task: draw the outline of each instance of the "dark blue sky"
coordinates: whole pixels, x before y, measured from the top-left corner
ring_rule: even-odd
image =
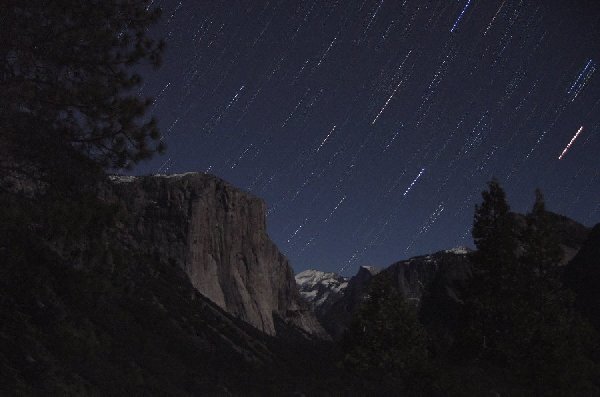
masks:
[[[236,1],[156,0],[165,13],[155,33],[166,38],[167,48],[162,69],[147,74],[140,95],[156,97],[152,112],[158,119],[169,148],[166,154],[136,168],[137,174],[207,171],[267,200],[269,233],[298,271],[311,268],[354,274],[360,264],[384,266],[407,257],[461,245],[472,245],[470,230],[474,206],[489,179],[495,175],[506,189],[512,208],[523,213],[532,205],[534,188],[542,188],[549,208],[590,226],[600,220],[600,4],[590,1],[460,0]],[[560,161],[558,157],[583,125],[583,129]]]

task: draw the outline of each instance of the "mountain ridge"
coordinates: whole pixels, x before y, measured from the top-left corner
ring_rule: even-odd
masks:
[[[445,332],[454,326],[461,301],[460,296],[460,289],[471,274],[471,266],[469,255],[473,252],[469,247],[459,246],[430,254],[420,255],[395,262],[379,271],[379,272],[391,275],[396,287],[403,297],[418,306],[421,319],[431,332]],[[370,281],[378,272],[371,273],[368,266],[360,266],[355,276],[349,278],[347,287],[330,296],[314,308],[317,318],[334,339],[340,339],[350,322],[353,314],[363,300]],[[552,224],[563,252],[561,264],[565,265],[573,260],[590,235],[591,229],[565,216],[546,211]],[[520,227],[524,229],[526,220],[524,214],[512,213]],[[310,288],[306,285],[302,286],[305,294],[311,294],[316,289],[327,287],[319,284]],[[340,276],[332,273],[330,277]]]

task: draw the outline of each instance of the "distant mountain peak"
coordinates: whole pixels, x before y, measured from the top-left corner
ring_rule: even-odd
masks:
[[[295,279],[300,291],[301,296],[314,308],[321,306],[325,301],[333,295],[340,295],[348,284],[348,278],[342,276],[336,273],[319,271],[320,270],[308,269],[296,275]]]

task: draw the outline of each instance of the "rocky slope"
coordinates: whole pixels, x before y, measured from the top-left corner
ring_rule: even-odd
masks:
[[[350,321],[355,310],[361,304],[367,286],[371,280],[380,270],[372,266],[360,266],[357,274],[350,279],[346,288],[344,289],[342,294],[330,295],[326,301],[322,303],[316,311],[319,320],[328,333],[335,339],[340,338],[345,330]]]
[[[196,289],[226,311],[271,335],[276,333],[275,324],[276,316],[310,334],[322,337],[326,335],[308,306],[300,296],[289,263],[270,239],[266,231],[265,205],[263,201],[212,176],[199,173],[189,173],[180,175],[141,177],[113,177],[113,190],[107,194],[120,202],[131,219],[130,224],[123,227],[121,241],[137,251],[152,253],[183,269]]]
[[[469,249],[464,247],[458,247],[453,249],[437,252],[433,254],[415,257],[395,263],[384,270],[384,272],[392,274],[393,279],[396,281],[398,289],[405,299],[420,304],[425,294],[430,293],[430,287],[435,281],[443,285],[444,293],[454,299],[458,299],[455,283],[465,280],[470,275],[470,264],[468,259]]]
[[[443,340],[447,335],[451,335],[459,316],[461,300],[460,295],[460,290],[471,273],[471,263],[469,257],[470,250],[464,247],[458,247],[453,249],[441,251],[428,255],[414,257],[394,264],[383,270],[391,275],[403,297],[418,307],[420,320],[427,329],[430,335],[434,336],[436,340]]]

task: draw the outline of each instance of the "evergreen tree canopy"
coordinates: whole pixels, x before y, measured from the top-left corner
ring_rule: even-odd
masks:
[[[563,255],[561,247],[550,222],[549,215],[545,208],[545,202],[541,191],[536,188],[535,195],[535,201],[532,210],[526,217],[527,225],[523,237],[523,251],[522,261],[526,267],[542,278],[554,278],[558,281],[557,272]]]
[[[478,250],[471,255],[473,266],[471,278],[464,293],[466,313],[464,337],[471,353],[477,355],[490,352],[505,335],[510,315],[512,301],[508,298],[514,295],[516,284],[517,256],[518,243],[516,236],[517,225],[515,219],[512,215],[503,190],[495,179],[488,183],[488,190],[482,192],[483,203],[476,206],[472,234]]]
[[[541,192],[536,190],[536,198],[532,211],[526,217],[526,225],[519,226],[514,215],[510,214],[504,193],[496,180],[489,183],[489,190],[482,193],[483,203],[476,207],[473,234],[478,250],[473,256],[473,274],[465,289],[464,322],[459,339],[462,350],[468,352],[470,357],[488,362],[514,382],[520,383],[536,395],[562,395],[574,393],[589,393],[597,390],[591,381],[598,372],[590,359],[593,342],[588,326],[580,321],[573,311],[570,296],[560,285],[558,271],[562,253],[548,217]]]
[[[488,190],[482,192],[483,203],[476,206],[472,233],[478,254],[474,257],[485,256],[486,266],[493,272],[495,267],[500,268],[506,267],[514,264],[518,245],[515,232],[517,227],[514,217],[510,214],[510,208],[506,200],[505,194],[497,180],[493,179],[488,185]]]
[[[160,10],[149,8],[152,2],[147,0],[7,0],[0,2],[0,38],[0,86],[3,92],[0,101],[0,186],[3,191],[15,190],[14,185],[77,185],[91,176],[101,175],[103,169],[129,167],[163,148],[155,120],[144,116],[152,100],[140,98],[134,90],[141,82],[140,76],[131,69],[142,61],[158,67],[163,43],[149,37],[147,30],[158,18]]]
[[[344,338],[344,365],[349,368],[360,372],[363,376],[400,378],[422,369],[427,359],[426,340],[426,334],[418,320],[415,308],[406,302],[394,286],[391,277],[385,273],[380,273],[371,281],[364,301],[355,316]]]

